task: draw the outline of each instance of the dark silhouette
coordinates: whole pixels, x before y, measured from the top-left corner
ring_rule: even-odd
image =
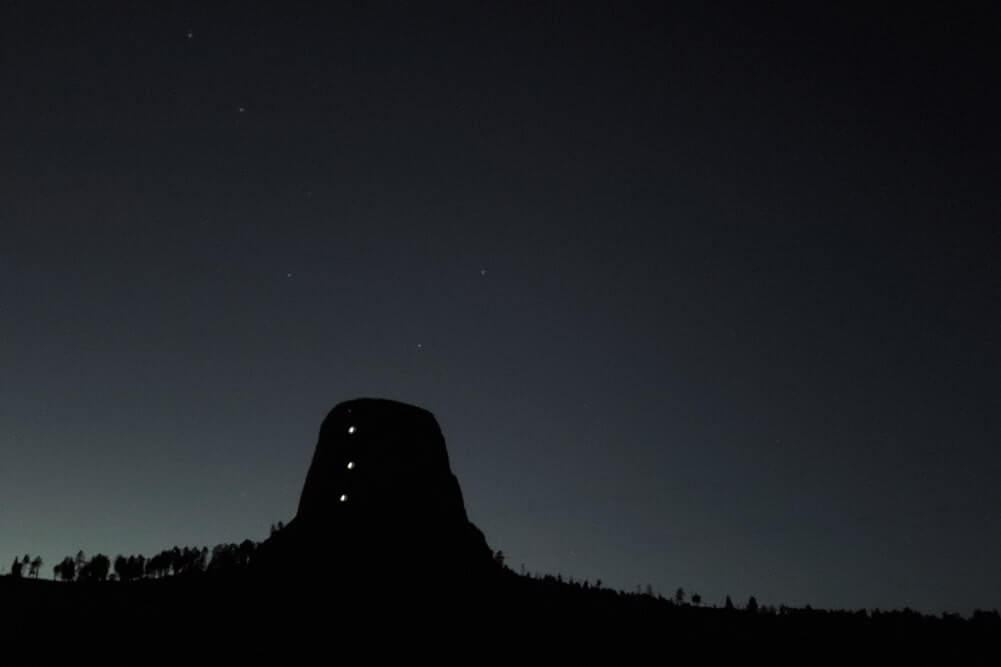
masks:
[[[110,561],[108,557],[102,554],[97,554],[77,570],[77,578],[81,581],[91,581],[102,582],[106,580],[110,569]]]
[[[119,555],[115,558],[113,566],[115,575],[119,581],[128,581],[131,579],[128,565],[128,559],[121,555]]]
[[[353,573],[349,580],[337,583],[339,594],[370,594],[374,586],[384,592],[402,578],[423,585],[469,590],[467,583],[501,569],[481,532],[468,520],[459,485],[451,470],[444,440],[434,415],[417,407],[383,399],[359,399],[335,405],[323,422],[294,519],[261,545],[257,571],[297,579],[312,579],[314,568],[305,566],[324,554],[324,571]]]
[[[140,579],[144,576],[146,559],[142,556],[133,556],[125,557],[119,554],[114,561],[114,571],[120,581],[132,581]]]
[[[248,539],[240,543],[236,550],[236,557],[237,565],[241,567],[249,566],[254,561],[254,555],[257,549],[258,544]]]
[[[74,581],[76,577],[76,560],[68,556],[53,567],[54,576],[68,582]]]
[[[951,665],[981,656],[1001,632],[999,612],[977,610],[969,620],[950,613],[936,619],[907,609],[894,612],[836,611],[760,606],[753,595],[739,611],[727,595],[724,609],[702,606],[702,596],[677,589],[672,600],[655,595],[650,585],[631,594],[557,575],[517,574],[505,565],[504,552],[490,550],[482,533],[468,520],[458,482],[450,470],[444,440],[433,416],[425,410],[390,401],[363,399],[337,405],[324,421],[295,516],[288,524],[274,523],[266,542],[245,541],[206,547],[172,547],[150,557],[119,555],[113,561],[101,553],[88,560],[82,551],[55,564],[52,574],[63,582],[25,581],[23,569],[36,576],[42,559],[15,559],[10,577],[0,578],[0,600],[17,615],[13,623],[50,614],[55,623],[96,637],[113,623],[116,641],[148,645],[152,633],[167,631],[170,643],[214,642],[223,648],[272,641],[281,651],[343,649],[351,641],[367,648],[391,643],[404,630],[440,643],[475,637],[491,648],[517,643],[531,656],[529,647],[547,639],[559,644],[562,654],[575,647],[589,651],[602,644],[621,652],[637,637],[671,634],[698,650],[713,645],[717,662],[745,660],[756,654],[803,664],[822,646],[828,659],[836,655],[846,663],[892,655],[892,663],[909,656]],[[0,626],[15,629],[10,620]]]
[[[216,571],[230,570],[239,565],[240,559],[238,554],[239,550],[239,546],[235,544],[219,544],[212,551],[211,560],[207,566],[210,571]]]
[[[148,559],[145,564],[145,576],[153,578],[158,578],[166,575],[169,570],[169,559],[168,552],[162,552]]]

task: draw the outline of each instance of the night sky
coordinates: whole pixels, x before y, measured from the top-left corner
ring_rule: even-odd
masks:
[[[1001,130],[1001,11],[944,3],[925,13],[822,3],[653,7],[654,3],[322,3],[324,9],[247,3],[57,3],[15,0],[0,9],[0,571],[21,553],[43,555],[43,577],[67,553],[152,554],[164,548],[266,538],[271,523],[293,517],[322,418],[339,401],[368,395],[415,403],[438,416],[470,516],[514,569],[563,574],[629,590],[648,584],[668,596],[680,585],[713,603],[756,595],[761,604],[954,611],[1001,607]]]

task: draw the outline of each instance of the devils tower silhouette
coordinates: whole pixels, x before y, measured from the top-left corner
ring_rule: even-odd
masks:
[[[311,565],[322,561],[324,569],[351,573],[351,585],[371,586],[376,581],[433,577],[439,586],[444,582],[457,583],[482,576],[493,568],[492,553],[481,531],[468,520],[459,484],[450,467],[445,441],[435,416],[422,408],[387,399],[361,398],[337,404],[324,419],[300,498],[297,513],[287,527],[262,545],[261,560],[265,567],[280,568],[282,573],[316,571]]]

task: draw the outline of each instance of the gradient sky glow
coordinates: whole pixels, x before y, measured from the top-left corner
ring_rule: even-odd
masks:
[[[78,549],[112,555],[266,537],[270,523],[292,518],[323,416],[338,401],[371,395],[412,402],[436,413],[472,519],[513,566],[670,593],[679,585],[713,603],[756,595],[763,604],[960,611],[1001,607],[1001,199],[1000,10],[941,6],[926,14],[818,3],[797,9],[702,3],[685,10],[587,3],[332,3],[322,11],[230,3],[59,3],[18,0],[0,6],[0,542],[0,570],[25,551],[53,563]]]

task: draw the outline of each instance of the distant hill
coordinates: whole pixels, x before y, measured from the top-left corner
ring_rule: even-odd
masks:
[[[909,610],[876,613],[783,608],[752,611],[678,604],[652,596],[561,582],[552,577],[530,578],[504,568],[464,588],[420,578],[411,580],[389,571],[383,581],[355,582],[343,589],[334,577],[321,577],[312,587],[260,574],[249,569],[129,582],[61,582],[0,577],[0,617],[6,636],[45,638],[62,626],[73,636],[115,635],[117,642],[141,642],[155,629],[168,629],[171,644],[222,648],[248,641],[263,648],[293,636],[304,651],[381,635],[446,636],[457,642],[468,637],[516,652],[544,649],[576,653],[589,650],[634,652],[644,645],[695,657],[707,663],[753,656],[768,656],[771,663],[809,664],[839,657],[853,662],[899,664],[908,658],[922,664],[998,664],[1001,619],[996,612],[979,612],[971,618],[925,616]]]

